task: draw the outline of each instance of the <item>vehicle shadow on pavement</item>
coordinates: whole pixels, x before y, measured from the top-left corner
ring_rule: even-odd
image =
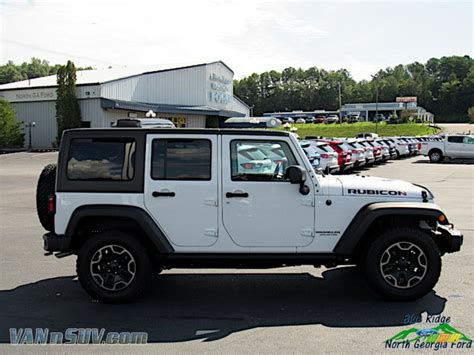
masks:
[[[448,160],[443,160],[442,162],[434,164],[432,163],[428,160],[418,160],[413,162],[413,163],[418,164],[423,164],[442,165],[473,165],[474,163],[474,159],[455,159],[451,160],[447,159]]]
[[[140,300],[132,304],[118,305],[100,304],[91,300],[73,277],[62,277],[44,280],[10,290],[0,291],[1,314],[0,319],[0,343],[9,342],[9,328],[48,328],[52,331],[65,331],[68,327],[81,328],[103,328],[107,331],[129,332],[136,331],[148,332],[148,342],[179,342],[200,339],[207,341],[217,340],[233,333],[257,327],[267,327],[321,324],[330,327],[386,327],[403,325],[404,316],[408,314],[417,316],[426,311],[430,315],[440,314],[444,309],[446,300],[433,292],[414,302],[389,302],[381,300],[368,289],[365,282],[354,267],[344,267],[325,271],[322,278],[306,273],[265,273],[257,271],[249,274],[163,274],[155,278],[150,291]]]

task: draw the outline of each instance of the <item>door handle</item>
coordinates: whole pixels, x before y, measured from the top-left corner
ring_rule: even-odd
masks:
[[[175,196],[175,192],[163,192],[153,191],[152,196],[155,197],[173,197]]]
[[[227,198],[239,197],[242,198],[246,198],[250,195],[246,192],[227,192],[226,195]]]

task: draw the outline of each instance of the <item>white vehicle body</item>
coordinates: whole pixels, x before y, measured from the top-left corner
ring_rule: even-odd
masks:
[[[153,272],[171,268],[223,267],[244,268],[302,265],[365,265],[367,280],[376,291],[392,299],[413,300],[426,294],[434,287],[440,271],[440,256],[446,252],[460,251],[463,235],[453,227],[435,203],[432,193],[425,187],[398,180],[354,175],[334,176],[321,174],[314,170],[295,135],[286,132],[225,129],[85,129],[67,130],[62,137],[58,165],[49,165],[41,172],[37,192],[37,209],[41,224],[49,232],[43,235],[45,250],[60,257],[76,254],[78,281],[94,299],[114,303],[132,300],[144,291]],[[320,145],[322,152],[334,154],[337,162],[337,153],[325,149],[323,141]]]
[[[352,153],[351,160],[352,163],[354,167],[360,167],[365,165],[366,163],[366,156],[365,149],[362,147],[358,147],[350,143],[356,143],[356,141],[354,140],[346,140],[348,141],[344,141],[344,148]]]
[[[359,210],[366,205],[373,202],[422,202],[422,188],[404,181],[373,177],[316,175],[295,137],[251,136],[252,140],[273,143],[286,142],[295,155],[298,165],[305,167],[308,175],[310,194],[302,196],[295,185],[279,181],[271,182],[233,181],[228,168],[231,142],[243,138],[238,135],[213,136],[205,135],[189,135],[189,139],[210,139],[213,147],[213,165],[211,181],[165,181],[152,179],[150,163],[145,165],[145,194],[101,193],[57,193],[57,214],[55,220],[55,233],[64,234],[71,216],[76,209],[93,201],[99,201],[103,204],[114,204],[136,206],[147,210],[161,228],[177,252],[239,252],[243,253],[269,251],[292,252],[298,253],[329,252],[333,250],[343,233]],[[165,138],[170,139],[183,137],[179,135],[148,134],[145,161],[151,162],[151,149],[153,140]],[[152,191],[175,192],[176,196],[172,198],[156,198],[152,196]],[[239,193],[248,193],[248,198],[226,198],[226,192]],[[186,223],[176,223],[176,216],[186,216]],[[261,221],[271,221],[271,228]],[[332,202],[331,207],[325,204],[329,198]],[[330,235],[325,234],[327,230],[335,231]],[[429,204],[435,203],[430,195]]]
[[[403,141],[399,138],[395,137],[388,138],[388,139],[395,144],[397,155],[402,156],[408,156],[410,153],[409,147],[408,143]]]
[[[340,167],[338,163],[338,153],[331,147],[330,147],[329,143],[323,142],[317,142],[311,141],[317,151],[320,155],[320,169],[325,172],[330,173],[334,173],[339,171]]]
[[[441,158],[445,157],[454,159],[457,158],[463,158],[465,159],[474,158],[474,135],[465,135],[457,134],[455,135],[446,135],[443,140],[439,141],[433,140],[429,141],[421,142],[421,149],[420,154],[427,156],[429,156],[437,152],[441,154]]]

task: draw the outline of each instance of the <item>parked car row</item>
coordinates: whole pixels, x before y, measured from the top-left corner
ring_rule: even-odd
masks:
[[[319,170],[329,174],[340,173],[346,173],[359,168],[383,163],[390,159],[397,159],[419,154],[421,147],[421,142],[416,137],[369,137],[367,138],[322,138],[301,140],[300,144],[315,170]]]
[[[310,116],[294,117],[282,117],[276,118],[283,124],[289,123],[291,124],[295,123],[297,124],[312,123],[317,124],[326,123],[324,124],[338,123],[339,121],[339,116],[335,114],[331,114],[333,115],[318,115],[314,117],[313,116],[309,117]]]
[[[298,141],[314,169],[329,174],[348,173],[361,168],[384,163],[391,159],[399,159],[420,154],[428,155],[432,161],[438,162],[436,154],[442,157],[455,156],[454,143],[461,142],[456,146],[459,151],[461,146],[468,146],[464,149],[470,152],[468,157],[474,157],[474,137],[469,135],[444,136],[410,137],[379,137],[375,135],[364,134],[360,138],[310,138]],[[285,147],[279,144],[259,144],[247,143],[237,146],[237,165],[235,169],[239,174],[244,175],[263,173],[278,176],[282,175],[291,163],[286,160]]]

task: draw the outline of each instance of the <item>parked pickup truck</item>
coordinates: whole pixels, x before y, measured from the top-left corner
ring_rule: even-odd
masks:
[[[420,154],[428,156],[431,163],[440,163],[446,158],[474,158],[474,135],[469,135],[458,134],[454,135],[446,135],[443,140],[436,140],[421,142],[421,149]]]

